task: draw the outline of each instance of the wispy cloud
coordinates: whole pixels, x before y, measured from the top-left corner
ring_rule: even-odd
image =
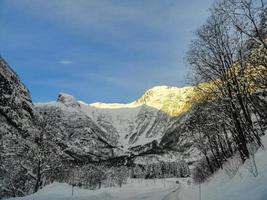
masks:
[[[66,65],[72,64],[72,61],[71,60],[63,59],[59,61],[59,64]]]

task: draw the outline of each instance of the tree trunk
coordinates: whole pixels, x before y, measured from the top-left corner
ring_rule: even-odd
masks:
[[[209,159],[206,153],[205,156],[205,157],[208,165],[212,174],[214,173],[214,171],[211,164]]]
[[[230,156],[233,155],[233,151],[229,138],[224,124],[223,126],[223,131],[226,141],[228,148],[229,153],[230,151]]]
[[[34,189],[34,193],[35,193],[39,190],[41,183],[41,161],[38,161],[37,173],[35,186]]]

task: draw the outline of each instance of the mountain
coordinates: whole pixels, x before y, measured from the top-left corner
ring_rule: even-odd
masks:
[[[113,130],[119,135],[119,143],[125,151],[140,151],[140,147],[151,143],[160,144],[162,137],[176,127],[181,117],[185,113],[190,109],[192,105],[190,101],[194,91],[194,87],[187,87],[181,88],[165,86],[157,86],[145,92],[145,94],[135,101],[127,104],[117,104],[97,103],[89,104],[81,103],[88,114],[97,124],[106,129],[106,131]]]
[[[9,196],[11,190],[7,189],[11,184],[14,189],[23,182],[20,178],[23,168],[20,172],[20,162],[25,154],[27,147],[32,146],[30,138],[34,133],[34,119],[35,113],[29,92],[25,86],[20,80],[18,76],[0,56],[0,198],[2,197]],[[12,195],[16,195],[19,193],[13,192]]]
[[[29,130],[32,126],[32,121],[34,113],[34,107],[28,90],[25,86],[20,80],[18,76],[10,67],[4,60],[4,59],[0,57],[0,111],[1,133],[0,137],[3,137],[10,132],[10,129],[21,134],[22,137],[27,137],[29,134]]]
[[[161,111],[165,113],[171,117],[176,117],[181,115],[189,110],[192,105],[190,101],[195,93],[195,87],[186,87],[180,88],[168,86],[155,86],[145,92],[143,96],[136,101],[127,104],[109,103],[101,103],[99,102],[90,104],[90,106],[100,109],[115,109],[130,108],[134,108],[142,106],[148,106],[156,109]]]
[[[51,117],[60,115],[64,129],[66,129],[64,138],[68,145],[79,149],[80,154],[89,154],[95,155],[97,150],[99,154],[109,156],[117,156],[135,154],[135,155],[153,153],[162,153],[165,151],[161,147],[162,138],[167,134],[177,130],[181,126],[180,122],[193,105],[191,101],[194,94],[194,87],[186,87],[182,88],[163,86],[157,86],[144,93],[144,95],[137,100],[128,104],[108,103],[94,103],[88,104],[77,100],[69,94],[60,94],[56,102],[40,103],[35,105],[36,109],[42,112],[49,110],[58,110]],[[98,150],[106,149],[103,147],[111,147],[105,153]],[[166,142],[162,147],[166,148]],[[66,124],[71,127],[73,128],[67,128]],[[95,152],[90,152],[93,148]],[[80,143],[82,140],[87,142]],[[97,138],[96,142],[93,138]],[[108,155],[108,151],[111,155]]]
[[[105,160],[114,156],[114,151],[116,151],[116,147],[117,141],[116,135],[110,135],[106,132],[101,129],[89,116],[85,114],[82,110],[81,104],[72,96],[67,94],[61,93],[58,97],[57,101],[43,104],[36,104],[35,107],[36,111],[42,115],[51,122],[50,124],[54,130],[55,134],[54,137],[57,141],[57,143],[66,154],[75,160],[83,162]]]

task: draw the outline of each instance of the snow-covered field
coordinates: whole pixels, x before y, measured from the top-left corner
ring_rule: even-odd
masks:
[[[75,188],[73,197],[72,194],[72,186],[62,183],[54,183],[47,186],[35,194],[26,197],[9,199],[10,200],[136,200],[140,199],[153,200],[195,200],[200,199],[199,192],[199,185],[195,185],[191,183],[190,179],[179,179],[179,184],[175,183],[178,179],[165,179],[167,180],[159,179],[152,180],[136,179],[129,179],[127,183],[120,188],[116,187],[112,188],[105,188],[98,190],[88,190]],[[257,164],[258,175],[256,178],[251,172],[251,161],[247,161],[239,170],[236,175],[232,178],[228,176],[225,170],[221,170],[217,173],[206,183],[201,185],[201,199],[206,200],[267,200],[267,151],[264,149],[259,149],[255,156],[255,160]],[[267,146],[267,136],[263,136],[263,143],[266,148]]]
[[[54,183],[45,187],[41,190],[34,194],[26,197],[20,198],[12,198],[12,200],[125,200],[148,199],[146,200],[177,199],[172,197],[178,194],[177,192],[180,184],[176,184],[176,179],[166,179],[165,181],[162,179],[149,180],[135,179],[129,179],[127,184],[123,185],[120,189],[119,187],[113,188],[105,188],[98,190],[88,190],[76,188],[74,190],[73,197],[72,194],[72,188],[70,185],[63,183]]]

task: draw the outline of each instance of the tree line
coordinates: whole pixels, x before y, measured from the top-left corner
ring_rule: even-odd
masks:
[[[190,170],[188,164],[183,160],[179,161],[174,161],[170,162],[166,161],[161,161],[153,163],[141,164],[136,164],[133,168],[132,166],[130,176],[133,178],[143,178],[147,179],[154,178],[167,178],[182,177],[186,177],[190,176]]]

